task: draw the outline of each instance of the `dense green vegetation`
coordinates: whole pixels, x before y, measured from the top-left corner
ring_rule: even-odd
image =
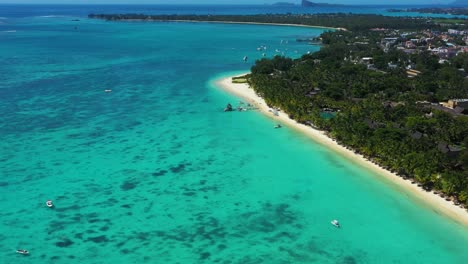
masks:
[[[454,18],[452,19],[440,19],[436,18],[432,20],[436,23],[452,24],[456,25],[457,24],[463,24],[467,21],[463,19]]]
[[[369,32],[364,35],[348,32],[328,32],[322,34],[323,42],[328,44],[319,51],[296,60],[283,57],[258,60],[247,79],[255,91],[264,98],[269,106],[280,108],[297,121],[328,131],[329,135],[340,143],[349,147],[387,168],[405,177],[409,177],[420,183],[427,190],[436,189],[468,206],[468,116],[450,114],[437,109],[434,105],[417,103],[419,101],[437,102],[455,98],[468,98],[468,82],[461,68],[468,69],[468,55],[460,55],[452,59],[450,64],[440,64],[435,56],[425,52],[419,54],[409,55],[392,48],[386,54],[375,42],[381,38],[380,33]],[[408,78],[404,66],[411,63],[422,73],[414,78]],[[358,60],[365,56],[373,57],[375,68],[370,69]],[[335,118],[322,119],[323,109],[333,109],[337,114]],[[351,42],[357,38],[366,38],[369,44],[365,45],[356,45]],[[453,152],[445,150],[447,145],[452,146]],[[390,68],[389,63],[398,66]]]
[[[442,28],[441,23],[445,20],[439,18],[437,22],[427,18],[403,17],[391,17],[379,15],[367,14],[350,14],[338,13],[336,14],[277,14],[255,15],[157,15],[135,14],[90,14],[89,18],[105,19],[110,21],[129,20],[162,21],[176,21],[180,20],[201,21],[220,21],[243,22],[269,23],[292,24],[333,27],[342,27],[352,31],[362,30],[366,30],[370,28],[381,27],[397,29],[401,28],[412,29],[424,29],[429,27],[435,30]]]

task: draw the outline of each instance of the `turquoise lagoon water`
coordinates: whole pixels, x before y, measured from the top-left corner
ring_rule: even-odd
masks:
[[[238,100],[213,86],[216,78],[248,70],[254,59],[262,57],[256,47],[268,45],[267,56],[273,56],[275,48],[293,57],[319,48],[295,42],[296,38],[312,37],[321,33],[320,29],[269,26],[180,23],[111,23],[83,19],[78,23],[62,17],[28,17],[0,23],[0,242],[0,263],[468,263],[468,229],[435,211],[396,187],[289,128],[275,130],[273,121],[256,111],[226,113],[222,111],[227,101],[237,105]],[[27,248],[32,254],[27,257],[14,253],[17,248]],[[344,226],[337,230],[329,222],[336,217]],[[51,198],[56,206],[51,210],[44,205]],[[280,45],[280,40],[290,40],[288,45]],[[246,54],[250,59],[248,63],[241,62]]]

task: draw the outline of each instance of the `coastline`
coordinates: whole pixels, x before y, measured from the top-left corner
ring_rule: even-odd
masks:
[[[153,19],[149,20],[145,19],[122,19],[116,21],[131,22],[171,22],[194,23],[205,23],[228,24],[240,24],[251,25],[282,26],[303,27],[310,28],[325,29],[338,30],[347,31],[347,29],[346,28],[338,27],[338,28],[322,26],[307,25],[297,24],[293,24],[271,23],[251,22],[247,22],[225,21],[210,21],[188,20],[161,20]]]
[[[372,162],[363,156],[352,151],[339,144],[331,138],[327,136],[324,132],[305,125],[298,123],[282,111],[278,111],[278,116],[273,115],[270,111],[271,108],[267,106],[266,102],[251,89],[247,83],[232,83],[232,78],[244,75],[243,74],[215,80],[216,86],[231,94],[241,98],[247,102],[257,107],[262,113],[275,120],[302,133],[314,141],[332,150],[353,162],[372,171],[382,177],[386,180],[407,191],[414,197],[432,208],[438,213],[442,214],[463,225],[468,227],[468,214],[464,209],[457,206],[432,192],[426,192],[421,188],[414,184],[383,168]]]

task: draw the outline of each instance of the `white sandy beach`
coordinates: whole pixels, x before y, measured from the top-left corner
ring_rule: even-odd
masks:
[[[312,127],[301,124],[288,117],[285,113],[280,111],[278,116],[275,116],[262,98],[257,95],[247,84],[236,84],[232,83],[232,77],[221,79],[216,81],[217,86],[255,106],[264,114],[284,125],[296,129],[309,137],[313,140],[329,148],[355,163],[374,171],[378,175],[402,188],[407,192],[412,194],[416,198],[429,205],[438,212],[447,216],[464,225],[468,225],[468,214],[465,209],[459,207],[439,196],[431,192],[426,191],[416,185],[377,165],[367,159],[361,155],[355,153],[351,150],[345,148],[330,138],[324,132],[312,128]]]
[[[126,19],[121,21],[134,22],[172,22],[193,23],[205,23],[226,24],[237,24],[256,25],[277,26],[284,26],[299,27],[316,28],[325,29],[338,30],[347,31],[347,29],[346,28],[338,27],[338,28],[322,26],[307,25],[297,24],[290,24],[272,23],[250,22],[225,21],[210,21],[188,20],[161,20],[153,19],[155,20],[149,19],[151,20],[141,19]]]
[[[205,21],[185,20],[171,20],[171,22],[180,22],[201,23],[207,23],[228,24],[241,24],[256,25],[285,26],[301,27],[314,28],[330,29],[335,30],[340,30],[347,31],[347,29],[343,28],[338,28],[322,26],[307,25],[297,24],[291,24],[271,23],[251,22],[246,22],[226,21]]]

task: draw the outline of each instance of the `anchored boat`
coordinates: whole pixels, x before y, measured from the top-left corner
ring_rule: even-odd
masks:
[[[24,255],[29,255],[29,251],[28,251],[24,249],[20,249],[16,250],[16,253]]]
[[[47,207],[52,208],[54,206],[51,200],[47,200],[46,203]]]
[[[331,224],[338,228],[340,228],[340,224],[338,220],[333,220],[332,219]]]

